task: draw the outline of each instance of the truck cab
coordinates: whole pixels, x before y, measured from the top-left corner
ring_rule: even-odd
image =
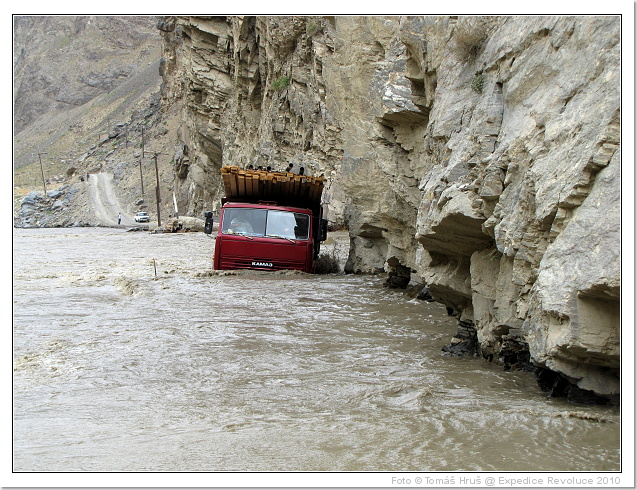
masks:
[[[215,245],[214,270],[246,269],[274,271],[281,270],[298,270],[310,273],[313,269],[314,260],[319,257],[320,243],[327,238],[327,220],[323,219],[320,202],[323,181],[287,173],[240,171],[235,167],[224,167],[222,171],[226,192],[219,218],[219,225]]]

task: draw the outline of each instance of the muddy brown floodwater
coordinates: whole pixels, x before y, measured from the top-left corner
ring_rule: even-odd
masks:
[[[413,300],[382,286],[383,278],[374,276],[285,274],[245,272],[237,275],[210,275],[213,240],[201,233],[159,235],[90,228],[14,230],[13,425],[14,471],[458,471],[603,471],[620,469],[620,417],[618,408],[578,406],[544,396],[530,373],[508,372],[479,358],[443,358],[441,351],[456,329],[442,306]]]

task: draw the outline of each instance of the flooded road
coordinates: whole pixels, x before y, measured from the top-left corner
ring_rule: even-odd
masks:
[[[264,273],[210,275],[213,240],[201,233],[156,235],[109,229],[37,229],[14,231],[14,311],[13,344],[14,417],[13,436],[14,471],[490,471],[600,471],[620,469],[620,421],[618,408],[576,406],[544,396],[529,373],[507,372],[483,360],[443,357],[440,350],[457,328],[440,305],[421,302],[382,287],[382,277]]]

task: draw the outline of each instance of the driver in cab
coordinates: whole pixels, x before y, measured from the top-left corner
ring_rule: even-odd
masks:
[[[235,217],[231,220],[230,227],[230,232],[240,234],[249,234],[254,232],[253,228],[247,217],[244,213],[240,213]]]

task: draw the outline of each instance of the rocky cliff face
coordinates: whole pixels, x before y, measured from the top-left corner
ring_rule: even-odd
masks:
[[[167,107],[181,107],[182,121],[174,163],[180,207],[194,214],[218,205],[220,195],[219,168],[222,164],[306,167],[308,174],[325,174],[331,222],[348,225],[350,236],[349,272],[386,272],[401,284],[417,276],[459,321],[459,332],[448,351],[455,352],[464,342],[474,343],[483,356],[512,368],[530,362],[543,369],[542,380],[548,389],[576,397],[585,392],[612,399],[619,394],[620,266],[620,17],[167,17],[160,24],[164,41],[162,94]]]

